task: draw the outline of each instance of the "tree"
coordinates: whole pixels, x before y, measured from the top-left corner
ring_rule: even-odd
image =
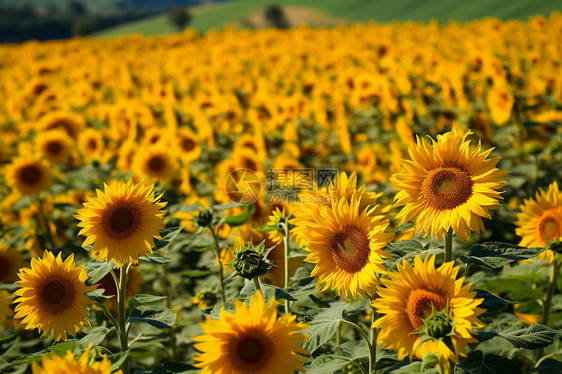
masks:
[[[286,17],[285,13],[281,7],[277,5],[270,5],[265,11],[265,17],[267,21],[271,27],[280,28],[288,28],[290,25],[288,20]]]
[[[170,22],[176,26],[179,31],[184,30],[191,18],[191,16],[189,12],[185,9],[174,9],[168,13],[168,15]]]
[[[71,15],[80,16],[80,15],[84,15],[87,13],[84,5],[81,1],[73,0],[68,3],[68,10]]]

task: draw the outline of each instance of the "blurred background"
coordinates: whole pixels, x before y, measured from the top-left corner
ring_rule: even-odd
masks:
[[[44,40],[69,38],[75,36],[85,36],[97,38],[105,38],[134,33],[147,35],[173,33],[189,27],[202,32],[227,25],[240,28],[258,28],[269,27],[286,28],[305,24],[316,27],[372,21],[382,22],[415,20],[420,21],[436,20],[443,23],[452,20],[463,21],[486,17],[496,17],[502,19],[524,19],[537,14],[548,14],[552,11],[562,9],[562,2],[558,0],[480,0],[462,1],[440,0],[300,0],[221,0],[214,1],[192,0],[163,0],[159,1],[143,0],[0,0],[0,42],[19,42],[32,39]]]

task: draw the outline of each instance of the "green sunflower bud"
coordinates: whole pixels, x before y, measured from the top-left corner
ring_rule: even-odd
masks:
[[[424,330],[424,333],[436,340],[443,338],[450,335],[453,331],[454,320],[450,312],[447,307],[441,311],[437,311],[433,308],[430,315],[426,319],[422,319],[423,325],[422,330]]]
[[[195,224],[200,227],[206,227],[210,225],[212,221],[213,216],[211,211],[207,210],[202,210],[196,215],[195,220]]]
[[[246,250],[238,255],[236,260],[235,267],[236,272],[244,278],[251,279],[257,276],[261,275],[261,273],[263,262],[262,256],[260,253],[250,250]]]

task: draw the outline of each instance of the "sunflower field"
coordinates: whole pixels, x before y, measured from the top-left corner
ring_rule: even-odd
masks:
[[[562,242],[562,45],[562,14],[556,12],[524,21],[476,20],[471,22],[362,24],[335,27],[251,30],[228,28],[201,33],[192,30],[158,37],[134,35],[104,40],[81,38],[0,46],[0,372],[44,374],[285,373],[562,373]]]

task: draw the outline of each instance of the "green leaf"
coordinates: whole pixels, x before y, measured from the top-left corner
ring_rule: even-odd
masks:
[[[214,204],[213,209],[217,211],[222,211],[235,208],[238,207],[243,207],[248,204],[244,204],[233,202],[231,203],[219,205],[215,205]]]
[[[296,301],[296,299],[287,292],[281,288],[269,285],[261,284],[262,289],[264,294],[264,298],[269,301],[274,296],[276,300],[285,299],[291,301]],[[249,282],[240,290],[240,295],[247,297],[254,294],[256,291],[255,285],[253,282]]]
[[[427,363],[423,361],[416,361],[409,364],[400,367],[392,371],[392,373],[397,374],[439,374],[439,370],[433,367],[427,368]]]
[[[107,301],[114,297],[115,296],[106,296],[103,294],[105,290],[100,288],[93,291],[87,293],[86,295],[91,299],[97,304],[101,306],[106,305]]]
[[[543,360],[539,365],[532,369],[529,373],[540,372],[538,373],[545,374],[557,374],[562,373],[562,362],[551,358],[550,358]]]
[[[341,321],[344,320],[343,311],[347,304],[341,302],[341,304],[319,311],[314,310],[315,314],[311,320],[307,322],[308,328],[302,333],[309,336],[308,340],[303,346],[308,352],[312,353],[331,339],[336,332]]]
[[[168,362],[157,366],[150,372],[143,372],[136,369],[135,374],[139,373],[146,374],[191,374],[198,373],[202,370],[187,364],[179,363]]]
[[[489,327],[492,331],[479,332],[476,337],[481,341],[485,341],[498,336],[510,342],[513,346],[517,348],[534,349],[546,347],[553,343],[556,338],[558,338],[559,334],[554,328],[540,324],[534,324],[527,326],[522,323],[492,323]]]
[[[488,291],[476,289],[477,293],[475,298],[484,298],[483,302],[478,306],[485,309],[489,311],[496,311],[506,306],[511,305],[517,304],[517,302],[513,302],[502,298]]]
[[[403,255],[396,256],[391,253],[394,258],[398,257],[396,260],[386,259],[384,265],[386,270],[388,271],[396,269],[396,267],[404,261],[406,261],[413,264],[416,256],[419,256],[422,260],[429,256],[434,255],[438,255],[444,253],[444,250],[440,248],[427,249],[427,250],[424,249],[420,251],[418,249],[408,248],[414,251]],[[394,243],[396,244],[401,243],[402,242]],[[418,243],[420,246],[422,244]],[[407,248],[406,246],[403,248]]]
[[[84,337],[79,340],[79,346],[84,349],[87,348],[91,344],[94,348],[102,343],[106,336],[110,331],[114,330],[114,328],[109,329],[104,326],[98,326],[91,329]]]
[[[395,231],[396,232],[400,232],[408,230],[414,227],[416,225],[412,222],[406,222],[398,227]]]
[[[46,349],[33,353],[27,354],[13,361],[11,364],[12,366],[29,364],[33,362],[39,362],[44,354],[53,353],[60,356],[65,355],[69,351],[75,353],[78,347],[78,341],[75,339],[52,345]]]
[[[200,277],[206,276],[212,274],[212,272],[207,270],[187,270],[180,273],[182,276],[195,278]]]
[[[156,250],[161,249],[165,247],[172,241],[176,238],[183,229],[183,226],[179,226],[181,227],[176,227],[168,228],[159,231],[159,233],[162,238],[163,239],[155,240],[155,246],[154,250]]]
[[[126,359],[129,355],[129,351],[124,351],[126,352],[121,352],[108,356],[108,358],[111,362],[111,372],[118,371],[116,370],[120,369]]]
[[[88,277],[87,283],[90,285],[96,284],[103,278],[112,270],[116,269],[117,265],[112,261],[106,262],[108,261],[100,261],[92,260],[85,263],[85,267],[84,268],[88,274],[89,278]]]
[[[139,256],[139,259],[150,263],[161,264],[169,263],[173,261],[171,258],[163,256],[158,253],[153,253],[146,256]]]
[[[358,360],[369,357],[369,350],[364,340],[359,340],[357,341],[349,341],[344,343],[331,352],[320,355],[307,365],[306,370],[306,374],[324,374],[333,373],[357,361],[357,365],[362,365]]]
[[[253,214],[255,210],[254,204],[248,204],[243,206],[244,210],[242,214],[234,216],[229,216],[225,218],[224,222],[230,226],[231,227],[237,227],[242,225],[249,221]]]
[[[129,320],[131,322],[142,322],[147,323],[155,327],[160,328],[166,328],[171,327],[174,325],[176,318],[176,313],[172,309],[164,307],[158,306],[152,306],[144,305],[133,308],[130,315]]]
[[[546,250],[549,247],[541,248],[536,247],[532,248],[523,247],[508,243],[488,242],[489,243],[478,244],[474,245],[470,250],[467,257],[462,255],[458,258],[465,263],[496,269],[512,262],[517,261],[534,258]]]
[[[466,373],[471,374],[516,374],[521,372],[517,363],[516,362],[493,354],[489,354],[484,357],[482,351],[473,351],[457,365],[455,369],[455,374],[462,374]]]
[[[128,304],[130,309],[133,309],[138,306],[148,304],[167,299],[167,297],[165,296],[160,296],[145,294],[137,294],[137,295],[129,298],[129,302]]]

